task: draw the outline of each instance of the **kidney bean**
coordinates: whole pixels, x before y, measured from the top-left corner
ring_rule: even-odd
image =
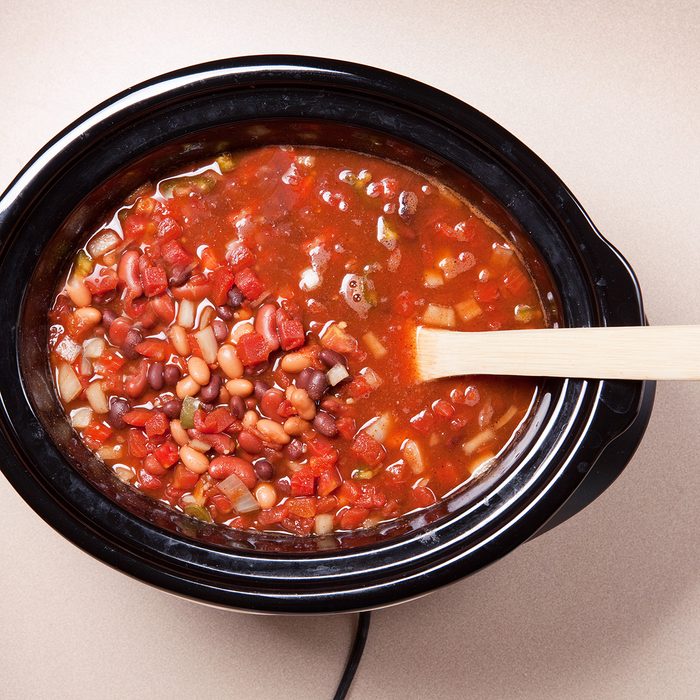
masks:
[[[243,303],[245,298],[242,292],[238,288],[234,286],[228,293],[228,305],[231,306],[234,310],[239,308]]]
[[[264,337],[270,351],[274,351],[278,349],[280,344],[276,329],[276,323],[275,316],[277,309],[276,304],[266,303],[261,306],[257,312],[254,325],[255,331]]]
[[[325,373],[319,370],[312,370],[312,373],[307,383],[306,390],[310,398],[315,401],[320,400],[328,387],[328,381]]]
[[[176,365],[172,364],[167,364],[164,369],[164,382],[166,386],[175,386],[181,377],[181,372],[180,368]]]
[[[338,436],[338,429],[334,418],[329,414],[322,411],[316,414],[312,424],[314,429],[326,437],[332,438]]]
[[[239,396],[235,395],[230,398],[229,403],[229,408],[233,416],[238,419],[242,419],[245,413],[246,409],[245,401]]]
[[[125,317],[118,317],[111,322],[107,335],[109,339],[114,345],[118,346],[122,345],[131,326],[131,322]]]
[[[291,440],[291,441],[287,447],[287,454],[288,458],[295,461],[301,459],[304,454],[304,446],[301,440],[296,438]]]
[[[123,399],[115,399],[113,398],[111,402],[106,420],[114,429],[122,429],[126,427],[126,423],[124,422],[123,417],[126,413],[130,411],[130,406],[129,402]]]
[[[273,478],[274,472],[274,468],[272,464],[266,459],[260,459],[253,463],[253,467],[256,474],[259,479],[263,481],[269,481]]]
[[[295,383],[298,388],[306,389],[309,381],[313,375],[314,370],[310,367],[302,370],[296,378]]]
[[[107,308],[102,311],[102,325],[108,332],[112,322],[117,318],[117,314],[111,309]]]
[[[257,400],[261,401],[264,394],[272,387],[266,382],[261,380],[257,380],[254,384],[254,394]]]
[[[145,358],[142,358],[139,363],[137,373],[127,377],[124,382],[125,391],[128,396],[132,398],[137,398],[141,396],[145,390],[147,385],[147,376],[149,364]]]
[[[219,394],[221,383],[220,375],[213,374],[208,383],[199,390],[199,398],[206,403],[215,403]]]
[[[182,401],[178,399],[174,398],[165,402],[161,407],[161,409],[169,419],[173,420],[179,418],[181,413],[182,405]]]
[[[231,321],[234,317],[234,311],[230,306],[226,305],[221,305],[216,307],[216,311],[219,317],[225,321]]]
[[[283,392],[277,389],[268,389],[263,395],[260,401],[260,409],[263,414],[268,417],[279,422],[284,422],[284,420],[278,413],[278,409],[282,401],[285,400],[285,396]]]
[[[238,441],[240,448],[251,454],[259,454],[263,448],[262,440],[252,433],[246,430],[242,430],[238,436]]]
[[[345,356],[333,350],[325,348],[319,352],[319,359],[329,368],[330,368],[339,363],[343,365],[347,370],[348,366],[348,361]]]
[[[222,343],[228,336],[228,329],[226,325],[223,320],[218,319],[214,319],[211,324],[214,335],[218,343]]]
[[[257,479],[254,469],[250,462],[239,457],[222,455],[214,458],[209,465],[209,472],[211,476],[219,480],[223,480],[232,474],[236,474],[246,487],[251,489],[255,486]]]
[[[143,338],[141,332],[135,328],[131,328],[127,333],[124,342],[120,348],[125,358],[130,359],[136,359],[140,354],[135,350],[135,346],[142,342]]]
[[[181,287],[188,281],[192,274],[192,270],[186,266],[181,265],[177,265],[172,268],[170,276],[168,280],[170,286],[175,287]]]
[[[147,377],[149,385],[154,391],[159,391],[162,389],[164,382],[164,370],[163,363],[159,361],[155,361],[149,366]]]
[[[137,250],[127,250],[121,257],[118,266],[117,273],[119,278],[125,285],[133,298],[141,297],[143,291],[139,274],[139,260],[141,256]]]
[[[257,404],[257,400],[253,397],[245,398],[245,402],[246,410],[251,410],[256,408]]]

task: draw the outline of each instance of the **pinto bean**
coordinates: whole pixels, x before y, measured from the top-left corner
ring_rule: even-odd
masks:
[[[209,467],[209,459],[203,454],[188,445],[185,445],[180,448],[179,455],[181,460],[187,469],[197,474],[201,474],[207,471]]]
[[[231,344],[225,342],[219,349],[217,353],[217,360],[221,368],[229,379],[237,379],[243,376],[244,370],[243,364],[239,358],[235,347]]]
[[[262,482],[255,488],[254,495],[259,504],[262,509],[268,509],[273,507],[277,502],[277,493],[275,488],[271,483]]]
[[[256,425],[258,432],[262,435],[263,439],[271,443],[282,446],[287,444],[290,442],[290,438],[279,423],[266,419],[259,419]]]
[[[298,416],[291,416],[284,422],[283,427],[286,433],[292,436],[300,435],[310,429],[311,423]]]
[[[280,366],[283,371],[296,374],[311,366],[311,359],[307,354],[295,352],[297,353],[290,353],[284,356],[280,362]]]
[[[266,303],[259,308],[256,315],[254,326],[256,332],[263,336],[271,352],[276,350],[280,347],[280,342],[276,330],[276,325],[275,316],[277,309],[276,304]]]
[[[193,356],[188,361],[187,365],[190,376],[201,386],[204,386],[208,384],[210,380],[211,374],[210,370],[206,362],[200,357]]]

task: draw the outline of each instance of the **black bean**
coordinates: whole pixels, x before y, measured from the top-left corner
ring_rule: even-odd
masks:
[[[313,375],[314,370],[307,367],[300,372],[295,381],[296,386],[302,389],[306,389],[309,381]]]
[[[256,380],[254,384],[254,395],[259,402],[265,394],[271,387],[267,382],[260,380]]]
[[[242,292],[238,288],[234,286],[228,293],[228,304],[234,309],[238,309],[243,303],[245,298]]]
[[[212,320],[212,328],[216,339],[218,343],[221,343],[227,339],[228,335],[228,329],[226,325],[223,321],[219,319]]]
[[[161,409],[169,419],[173,420],[179,418],[181,413],[182,405],[182,400],[175,398],[169,400],[162,404]]]
[[[204,402],[200,402],[199,407],[200,408],[207,413],[213,410],[215,407],[213,403]]]
[[[181,372],[180,368],[176,365],[172,364],[167,364],[164,369],[164,382],[166,386],[173,386],[177,384],[181,377]]]
[[[158,391],[162,389],[164,382],[164,370],[163,363],[159,361],[155,361],[149,366],[147,377],[149,385],[153,390]]]
[[[216,311],[218,316],[225,321],[230,321],[234,316],[234,311],[230,306],[226,305],[216,306]]]
[[[347,370],[348,366],[348,362],[345,356],[331,349],[324,348],[319,354],[319,359],[329,368],[341,363]]]
[[[245,402],[242,397],[238,396],[232,396],[229,401],[229,409],[232,415],[239,420],[242,419],[247,409]]]
[[[398,213],[401,218],[405,219],[409,219],[415,215],[418,205],[418,197],[414,192],[408,191],[402,191],[399,196],[399,204]]]
[[[114,429],[121,429],[127,426],[123,418],[123,416],[130,411],[130,406],[129,402],[123,399],[112,399],[106,420]]]
[[[290,441],[287,447],[287,455],[289,459],[294,460],[298,460],[303,456],[304,452],[304,446],[301,440],[295,438]]]
[[[124,342],[121,347],[122,354],[128,359],[136,359],[140,354],[135,350],[135,346],[142,342],[143,337],[140,331],[135,328],[131,328],[127,333]]]
[[[338,429],[335,420],[330,414],[321,411],[316,414],[312,424],[314,429],[326,437],[332,438],[338,435]]]
[[[255,472],[259,479],[264,481],[268,481],[272,479],[274,475],[274,468],[270,461],[266,459],[260,459],[253,463],[253,467]]]
[[[266,372],[269,368],[269,362],[265,361],[251,366],[245,366],[245,375],[253,377],[258,376]]]
[[[173,267],[168,281],[170,286],[179,287],[185,284],[191,276],[192,272],[187,266],[177,265]]]
[[[117,317],[117,314],[111,309],[108,308],[103,310],[102,315],[102,324],[104,328],[108,330],[112,323]]]
[[[314,401],[320,400],[328,387],[328,381],[325,373],[319,370],[312,370],[312,374],[307,383],[306,390],[310,398]]]
[[[221,380],[219,376],[215,374],[213,374],[210,379],[209,383],[201,388],[199,392],[199,396],[200,400],[206,403],[215,403],[219,395],[220,390]]]

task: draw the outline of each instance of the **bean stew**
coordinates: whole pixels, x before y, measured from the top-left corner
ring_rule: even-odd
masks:
[[[60,401],[81,439],[122,481],[199,519],[241,529],[274,530],[305,536],[370,527],[432,504],[489,469],[522,429],[538,395],[536,379],[464,376],[417,385],[413,377],[412,339],[417,324],[470,331],[544,327],[553,321],[530,271],[542,261],[520,254],[514,234],[485,214],[482,206],[433,179],[397,163],[351,151],[315,147],[269,146],[236,153],[226,153],[137,190],[91,235],[65,275],[50,313],[50,359]]]

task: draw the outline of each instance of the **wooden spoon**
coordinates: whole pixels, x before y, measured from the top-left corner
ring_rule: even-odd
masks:
[[[700,325],[679,326],[559,328],[504,331],[464,332],[418,327],[416,338],[416,366],[419,380],[424,381],[450,376],[474,374],[566,377],[574,378],[700,380]]]

